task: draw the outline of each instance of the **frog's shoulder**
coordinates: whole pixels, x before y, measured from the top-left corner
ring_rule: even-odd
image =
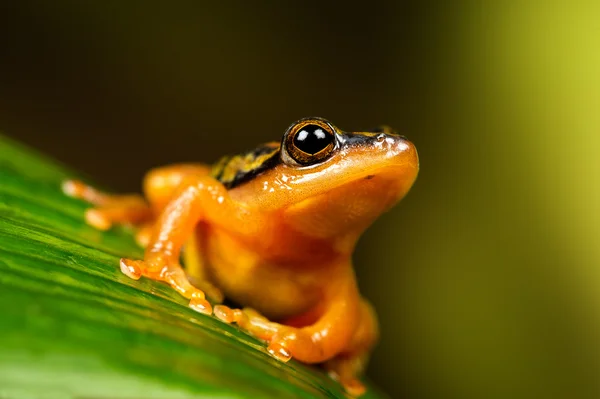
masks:
[[[211,176],[215,178],[225,185],[226,188],[231,189],[239,185],[249,181],[260,174],[275,167],[280,161],[279,151],[280,147],[280,143],[276,142],[270,142],[261,145],[249,151],[240,154],[223,157],[212,166],[211,171]]]

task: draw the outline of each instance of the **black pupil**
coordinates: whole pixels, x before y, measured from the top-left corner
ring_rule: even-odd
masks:
[[[299,130],[296,134],[293,141],[295,146],[302,151],[309,154],[316,154],[328,146],[333,140],[333,135],[326,129],[318,125],[306,125]]]

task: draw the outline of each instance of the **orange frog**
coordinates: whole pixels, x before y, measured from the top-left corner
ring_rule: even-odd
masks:
[[[293,358],[306,363],[323,363],[333,378],[339,381],[349,393],[358,396],[366,390],[358,378],[364,369],[369,354],[378,337],[378,326],[374,310],[359,293],[351,260],[352,253],[359,236],[380,215],[399,201],[412,186],[419,169],[417,152],[412,143],[386,128],[368,132],[345,133],[322,118],[304,118],[291,125],[284,134],[281,143],[268,143],[244,154],[224,158],[212,167],[199,164],[176,165],[150,171],[143,182],[146,199],[136,195],[115,196],[102,193],[78,181],[65,181],[63,189],[69,195],[86,200],[95,206],[86,212],[86,222],[100,229],[107,229],[114,223],[139,225],[137,240],[147,249],[143,260],[121,259],[121,271],[133,279],[144,277],[166,282],[190,301],[192,309],[211,315],[214,309],[205,297],[219,304],[226,298],[246,307],[242,310],[215,305],[214,314],[223,321],[233,323],[268,343],[268,353],[283,361]],[[182,249],[185,271],[180,264]]]

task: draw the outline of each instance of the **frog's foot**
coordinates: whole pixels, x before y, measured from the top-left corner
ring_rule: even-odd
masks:
[[[110,195],[102,192],[80,181],[74,180],[65,180],[62,185],[62,189],[65,194],[71,197],[81,199],[95,206],[86,211],[85,216],[86,222],[90,225],[100,230],[107,230],[114,224],[127,224],[138,225],[151,219],[153,215],[151,209],[144,199],[138,195]]]
[[[201,290],[193,286],[189,281],[183,269],[179,264],[169,262],[160,257],[157,257],[146,260],[139,260],[121,259],[120,263],[121,271],[130,278],[137,280],[143,276],[153,280],[166,282],[181,295],[190,300],[189,305],[192,309],[208,315],[212,315],[212,306],[206,299],[205,293]]]
[[[357,397],[365,393],[366,389],[365,385],[356,377],[361,374],[365,368],[368,356],[366,352],[365,354],[339,355],[325,363],[324,366],[330,377],[334,380],[339,382],[350,395]]]

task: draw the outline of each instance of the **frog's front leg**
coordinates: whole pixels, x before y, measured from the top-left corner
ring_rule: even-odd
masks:
[[[184,244],[190,239],[197,224],[202,221],[211,222],[227,225],[244,226],[251,223],[247,217],[248,211],[241,205],[234,202],[230,199],[226,189],[220,182],[209,176],[195,176],[191,175],[184,179],[170,201],[163,210],[157,221],[145,253],[144,260],[121,259],[121,271],[133,279],[138,279],[143,276],[156,280],[167,282],[182,295],[190,300],[190,306],[196,310],[208,314],[212,313],[212,307],[205,298],[205,293],[191,284],[179,262],[181,250]]]

